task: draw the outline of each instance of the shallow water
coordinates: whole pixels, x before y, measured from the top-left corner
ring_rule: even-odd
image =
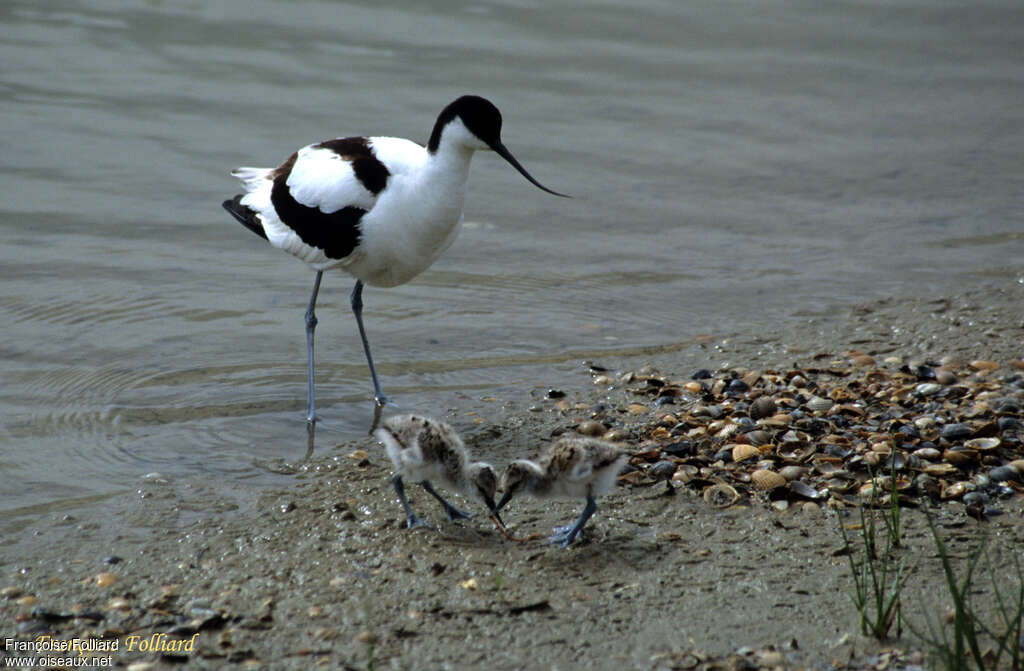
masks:
[[[238,164],[275,165],[302,144],[340,135],[389,134],[425,141],[440,107],[464,92],[486,95],[504,111],[504,141],[540,182],[576,197],[568,202],[537,191],[493,154],[475,157],[462,236],[431,270],[402,288],[365,291],[367,326],[385,389],[404,409],[439,414],[462,401],[517,386],[556,385],[586,357],[785,325],[868,298],[948,292],[982,283],[1013,284],[1024,274],[1024,68],[1024,10],[1015,0],[960,6],[942,2],[709,2],[569,3],[498,2],[444,3],[217,2],[147,3],[8,0],[0,6],[0,87],[2,91],[0,372],[0,530],[134,488],[143,474],[261,484],[275,479],[271,459],[299,460],[306,450],[303,314],[313,273],[237,225],[219,206],[239,188],[228,172]],[[318,311],[319,446],[364,435],[371,415],[369,379],[348,303],[350,277],[326,276]]]

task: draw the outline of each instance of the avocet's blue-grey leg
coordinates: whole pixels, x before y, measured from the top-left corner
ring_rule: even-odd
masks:
[[[318,322],[315,312],[315,304],[317,299],[322,277],[322,271],[317,271],[312,293],[305,317],[308,365],[308,392],[307,421],[311,423],[316,422],[314,396],[314,336],[315,328]]]
[[[596,502],[592,495],[587,495],[586,504],[578,519],[573,524],[555,529],[555,534],[549,539],[548,544],[560,544],[563,548],[567,548],[581,532],[589,518],[593,515],[597,508]]]
[[[440,495],[432,486],[429,481],[424,481],[420,483],[423,488],[440,502],[446,513],[449,521],[453,521],[457,519],[465,519],[469,520],[473,519],[471,514],[465,512],[453,506]]]
[[[398,495],[401,504],[407,516],[407,528],[411,530],[418,527],[433,528],[416,515],[413,511],[405,496],[404,485],[400,474],[395,474],[392,479],[393,486]]]
[[[388,399],[383,394],[372,357],[370,347],[366,336],[362,318],[362,311],[363,307],[362,296],[363,283],[358,279],[351,294],[351,306],[356,319],[358,328],[365,354],[369,367],[374,387],[375,401],[378,407],[382,407],[388,403]]]

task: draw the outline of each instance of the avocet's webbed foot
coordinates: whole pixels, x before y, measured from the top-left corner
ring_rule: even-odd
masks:
[[[596,502],[593,497],[588,495],[586,504],[578,519],[573,524],[555,528],[555,534],[548,540],[548,544],[557,544],[565,548],[569,547],[581,533],[586,523],[596,510]]]
[[[419,528],[433,529],[432,526],[414,513],[410,512],[407,516],[407,530],[413,530]]]

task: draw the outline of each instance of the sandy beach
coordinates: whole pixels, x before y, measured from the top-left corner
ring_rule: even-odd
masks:
[[[775,668],[840,669],[929,668],[928,649],[915,634],[951,607],[926,514],[931,516],[959,569],[983,537],[1001,585],[1012,593],[1014,555],[1019,553],[1022,508],[1017,492],[992,496],[983,515],[975,517],[960,497],[908,495],[900,517],[908,575],[903,589],[901,630],[882,643],[860,633],[850,570],[838,524],[856,530],[858,493],[801,497],[784,490],[760,491],[745,474],[752,469],[721,462],[718,447],[751,442],[688,430],[711,471],[686,470],[687,457],[677,459],[671,484],[653,478],[647,469],[670,454],[680,435],[658,434],[712,395],[652,393],[648,388],[691,382],[695,368],[708,368],[710,380],[757,379],[753,388],[728,400],[740,404],[775,375],[845,370],[846,380],[895,378],[904,370],[957,370],[955,386],[993,391],[982,398],[1001,399],[1002,444],[988,459],[943,476],[942,482],[971,481],[996,462],[1022,458],[1013,405],[1023,402],[1019,289],[988,289],[963,296],[875,302],[794,330],[693,343],[689,348],[580,363],[578,386],[553,391],[539,384],[512,398],[481,397],[436,414],[460,430],[470,450],[498,465],[530,455],[554,436],[601,423],[634,459],[614,492],[603,499],[582,540],[568,549],[542,544],[550,528],[577,515],[583,501],[540,502],[520,497],[503,514],[520,543],[503,538],[481,510],[474,521],[449,523],[418,487],[410,489],[412,503],[437,529],[408,532],[389,481],[392,466],[373,438],[319,448],[311,460],[293,464],[295,486],[264,492],[253,505],[240,509],[212,485],[185,487],[154,472],[141,480],[136,491],[31,525],[3,553],[0,628],[18,638],[117,642],[118,650],[89,652],[119,668],[265,668],[724,669]],[[700,478],[717,468],[738,497],[723,502]],[[922,396],[903,405],[909,416],[936,412]],[[995,608],[987,576],[974,599]],[[767,457],[785,450],[778,433]],[[785,407],[785,387],[775,387],[773,396]],[[918,462],[904,474],[914,476],[928,466]],[[821,438],[810,443],[815,455],[825,448]]]

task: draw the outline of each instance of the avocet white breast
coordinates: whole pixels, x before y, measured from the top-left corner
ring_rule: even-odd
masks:
[[[239,167],[231,173],[241,180],[247,192],[224,202],[222,206],[251,231],[310,265],[316,272],[313,290],[305,316],[308,363],[308,422],[316,421],[314,398],[314,357],[315,305],[324,270],[339,268],[356,278],[351,304],[372,378],[376,405],[375,426],[387,401],[379,383],[362,320],[362,285],[390,287],[408,282],[430,266],[453,242],[461,226],[466,181],[474,151],[491,148],[536,186],[554,195],[565,196],[540,184],[519,163],[501,141],[502,114],[489,100],[476,96],[462,96],[445,107],[437,118],[426,148],[407,139],[388,137],[346,137],[304,146],[277,168]]]

